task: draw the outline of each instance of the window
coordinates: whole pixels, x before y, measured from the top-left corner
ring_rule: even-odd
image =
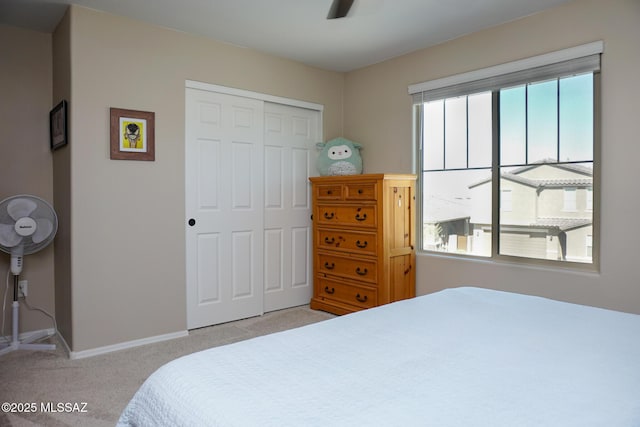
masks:
[[[421,190],[422,250],[486,257],[512,257],[593,264],[594,213],[593,208],[593,174],[595,159],[596,98],[598,91],[601,42],[527,60],[410,87],[416,108],[417,162],[420,166],[419,185]],[[513,70],[504,73],[504,66]],[[534,66],[539,59],[544,64]],[[588,243],[585,257],[585,238]]]
[[[574,187],[568,187],[564,189],[564,204],[563,211],[568,212],[575,212],[577,204],[576,202],[577,198],[576,197],[577,189]]]
[[[510,189],[503,189],[505,188],[501,189],[501,196],[500,200],[501,206],[501,210],[504,212],[508,212],[512,211],[512,190]]]

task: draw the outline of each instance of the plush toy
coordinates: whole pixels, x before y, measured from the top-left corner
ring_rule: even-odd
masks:
[[[317,160],[317,168],[320,174],[324,176],[329,175],[353,175],[362,173],[362,160],[360,154],[361,145],[344,138],[340,137],[323,143],[321,142],[316,144],[321,151]]]

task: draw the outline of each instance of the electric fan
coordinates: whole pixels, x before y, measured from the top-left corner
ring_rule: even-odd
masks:
[[[19,276],[22,271],[23,261],[23,256],[37,252],[47,246],[53,239],[57,230],[58,223],[56,214],[51,205],[42,199],[31,195],[18,195],[4,199],[0,203],[0,250],[11,255],[10,270],[14,277],[12,313],[12,341],[5,347],[0,349],[0,355],[17,349],[34,350],[55,350],[55,344],[31,344],[47,336],[47,332],[33,334],[23,341],[18,339]]]

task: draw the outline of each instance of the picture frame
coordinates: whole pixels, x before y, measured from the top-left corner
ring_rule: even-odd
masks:
[[[155,160],[155,112],[138,111],[111,107],[110,110],[110,158],[116,160],[130,160],[151,161]]]
[[[68,144],[67,131],[67,104],[66,100],[63,100],[55,106],[50,112],[49,116],[50,122],[50,147],[52,151],[56,150]]]

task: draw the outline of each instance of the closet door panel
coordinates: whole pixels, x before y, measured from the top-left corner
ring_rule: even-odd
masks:
[[[187,327],[191,329],[263,314],[263,249],[264,225],[263,158],[264,103],[258,100],[196,89],[186,88],[185,181],[187,296]]]
[[[278,230],[282,236],[282,258],[275,257],[265,252],[265,269],[270,272],[276,271],[278,265],[282,266],[282,286],[277,287],[269,285],[265,287],[265,312],[300,305],[307,304],[312,295],[311,230],[310,187],[308,178],[315,169],[314,165],[316,149],[315,144],[320,141],[320,112],[311,110],[265,102],[265,228],[274,232]]]

